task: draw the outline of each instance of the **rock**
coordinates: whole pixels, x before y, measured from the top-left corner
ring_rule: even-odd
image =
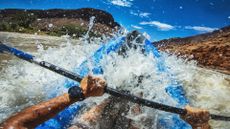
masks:
[[[218,71],[228,74],[230,74],[230,25],[219,30],[214,31],[214,32],[203,34],[198,35],[184,38],[174,38],[163,40],[156,42],[152,42],[162,51],[168,51],[171,53],[175,53],[179,56],[186,56],[190,57],[193,56],[193,58],[192,59],[197,61],[197,62],[199,66],[208,68],[215,69]]]

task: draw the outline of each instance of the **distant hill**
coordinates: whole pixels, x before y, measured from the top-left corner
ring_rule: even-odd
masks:
[[[174,53],[180,56],[188,56],[197,61],[199,65],[204,67],[211,68],[218,70],[225,73],[230,74],[230,26],[228,26],[215,31],[214,31],[210,33],[202,34],[194,36],[182,38],[174,38],[153,42],[161,51],[167,51],[171,53]]]
[[[95,18],[95,25],[93,28],[93,33],[90,35],[99,36],[105,34],[110,34],[115,29],[119,28],[120,26],[114,19],[112,15],[105,11],[91,8],[81,8],[83,9],[69,10],[56,9],[46,10],[34,10],[12,9],[8,9],[0,10],[0,31],[22,32],[23,33],[34,33],[54,35],[58,36],[63,35],[67,33],[74,36],[78,37],[85,33],[88,29],[87,27],[90,19],[93,15]]]

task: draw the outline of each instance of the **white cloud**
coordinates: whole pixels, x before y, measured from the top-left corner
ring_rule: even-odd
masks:
[[[135,12],[131,10],[130,13],[131,14],[137,16],[138,16],[138,13]]]
[[[211,32],[218,29],[219,28],[214,28],[202,26],[185,26],[185,29],[190,29],[201,32]]]
[[[151,37],[148,33],[144,32],[143,34],[149,41],[151,38]]]
[[[166,31],[170,30],[174,28],[174,26],[164,23],[162,23],[158,21],[154,21],[146,22],[144,21],[139,23],[142,25],[148,25],[157,27],[159,30]]]
[[[230,16],[228,16],[228,19],[230,19]]]
[[[147,18],[152,14],[147,12],[142,12],[138,10],[139,11],[135,11],[131,10],[130,13],[132,15],[138,16],[142,18]]]
[[[140,26],[134,25],[131,25],[132,28],[137,29],[144,29]]]
[[[109,0],[109,2],[115,5],[125,7],[131,7],[132,5],[132,1],[134,0]]]
[[[152,14],[147,12],[142,12],[138,15],[141,17],[150,17],[148,16]]]

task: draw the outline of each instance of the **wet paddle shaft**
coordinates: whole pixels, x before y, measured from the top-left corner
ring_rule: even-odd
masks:
[[[54,72],[64,76],[68,78],[76,81],[79,82],[82,80],[82,77],[72,72],[57,66],[45,61],[41,61],[37,59],[32,55],[24,52],[15,48],[9,46],[2,43],[0,43],[0,52],[7,52],[18,57],[19,58],[29,62],[32,63],[36,64],[42,67],[50,70]],[[182,115],[186,114],[186,110],[184,109],[179,108],[170,106],[163,104],[155,102],[138,97],[130,94],[121,92],[109,87],[105,87],[105,92],[109,94],[114,96],[123,98],[135,103],[136,103],[149,107],[164,111],[178,114]],[[226,121],[230,121],[230,117],[217,115],[214,114],[210,114],[211,119],[218,120]]]

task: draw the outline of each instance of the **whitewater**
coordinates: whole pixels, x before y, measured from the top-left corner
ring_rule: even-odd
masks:
[[[19,111],[25,107],[29,106],[48,99],[54,94],[59,95],[66,92],[68,90],[62,85],[66,79],[63,77],[47,70],[21,60],[14,58],[6,59],[1,57],[1,64],[0,85],[0,122],[1,122],[12,114]],[[102,77],[106,79],[108,86],[121,90],[128,90],[135,95],[139,92],[143,92],[143,98],[160,102],[173,106],[176,106],[176,102],[168,96],[164,89],[166,85],[171,82],[169,81],[164,73],[159,74],[156,69],[157,61],[152,55],[147,56],[143,56],[140,51],[131,49],[127,53],[127,59],[115,53],[108,56],[101,63],[104,70]],[[161,52],[162,57],[166,65],[174,75],[173,78],[182,84],[188,98],[192,106],[208,109],[212,113],[230,116],[230,102],[229,98],[230,90],[230,76],[206,69],[198,67],[195,61],[190,61],[167,53]],[[111,38],[97,39],[91,39],[90,43],[83,38],[78,40],[69,39],[68,37],[56,38],[48,36],[41,37],[37,35],[33,35],[23,36],[19,34],[10,33],[10,35],[4,41],[13,41],[12,46],[14,45],[27,51],[28,46],[33,49],[28,50],[33,54],[40,59],[57,65],[69,70],[73,70],[77,66],[92,55],[94,51],[98,49],[101,44],[108,42]],[[157,118],[157,115],[164,113],[150,108],[143,107],[143,111],[142,115],[154,118]],[[225,129],[230,127],[230,124],[226,122],[215,121],[211,121],[212,128]],[[105,94],[103,97],[95,98],[91,98],[85,101],[86,105],[86,108],[95,102],[99,103],[109,96]],[[132,116],[130,113],[127,117],[131,118],[135,121],[140,121],[140,116]],[[136,77],[144,74],[144,77],[141,84],[138,83]],[[156,128],[157,125],[152,124],[150,128]],[[28,43],[22,44],[25,39]]]

